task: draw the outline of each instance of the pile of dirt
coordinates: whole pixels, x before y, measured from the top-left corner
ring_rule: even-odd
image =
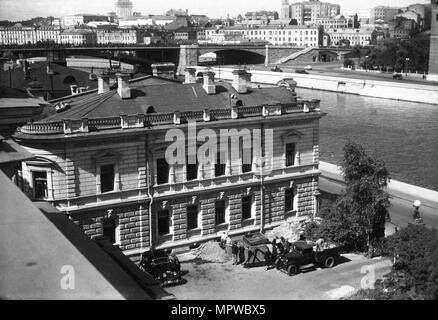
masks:
[[[279,238],[283,237],[284,238],[290,242],[295,242],[299,240],[301,234],[303,234],[304,230],[304,226],[303,222],[293,221],[294,220],[290,221],[286,221],[277,227],[271,230],[266,232],[266,236],[271,242],[274,238],[278,237]]]
[[[215,241],[211,241],[202,244],[197,248],[193,250],[193,254],[194,254],[199,258],[205,261],[221,263],[224,263],[230,260],[230,258],[224,249],[220,248],[219,243]]]

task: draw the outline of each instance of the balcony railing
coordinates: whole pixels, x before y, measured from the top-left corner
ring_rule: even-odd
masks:
[[[206,109],[202,111],[192,111],[168,113],[125,115],[121,115],[118,117],[95,118],[90,119],[86,118],[43,123],[29,123],[19,129],[23,133],[37,135],[64,134],[67,135],[77,133],[82,133],[112,129],[126,129],[152,127],[155,126],[186,123],[189,121],[195,121],[204,122],[255,117],[264,117],[277,116],[298,113],[320,112],[320,100],[300,100],[293,104],[284,106],[278,105],[247,107],[235,107],[227,109]]]

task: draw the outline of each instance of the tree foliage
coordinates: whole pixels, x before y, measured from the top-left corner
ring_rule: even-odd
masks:
[[[305,234],[310,238],[321,237],[342,243],[347,249],[360,251],[367,250],[372,254],[373,250],[381,243],[384,237],[385,223],[388,216],[389,196],[384,190],[389,180],[389,173],[385,166],[384,162],[366,154],[364,148],[360,145],[349,141],[344,148],[344,158],[342,166],[343,173],[346,184],[346,193],[337,200],[332,208],[327,208],[321,212],[322,222],[319,226],[309,225]]]
[[[435,229],[428,229],[423,226],[410,225],[385,240],[384,250],[384,254],[394,261],[392,270],[384,279],[377,282],[374,289],[370,290],[361,290],[353,299],[431,299],[435,300],[438,299],[438,231]]]

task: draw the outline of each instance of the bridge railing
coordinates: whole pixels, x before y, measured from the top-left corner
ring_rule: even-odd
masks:
[[[263,117],[278,116],[297,113],[319,112],[320,100],[299,100],[289,105],[253,106],[255,107],[236,107],[224,109],[207,109],[195,111],[191,111],[166,113],[126,115],[121,115],[117,117],[95,118],[90,119],[86,118],[63,120],[52,122],[29,123],[20,128],[20,132],[27,134],[38,135],[65,134],[66,135],[114,129],[149,128],[154,126],[169,125],[177,125],[191,121],[206,122],[222,120],[229,120],[238,118]]]

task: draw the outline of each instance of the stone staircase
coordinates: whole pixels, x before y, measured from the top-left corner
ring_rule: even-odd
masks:
[[[308,53],[314,49],[314,47],[308,47],[301,50],[292,54],[277,61],[275,64],[283,64],[291,60],[294,60],[303,55]]]

